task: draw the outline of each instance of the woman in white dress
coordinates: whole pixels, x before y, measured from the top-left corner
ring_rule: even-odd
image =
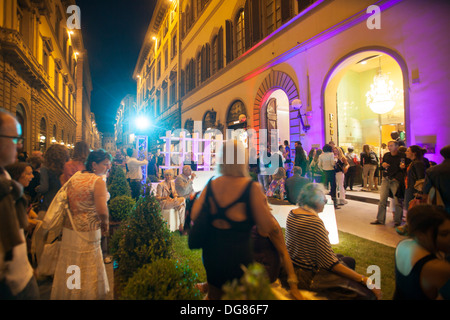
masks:
[[[107,204],[108,198],[106,183],[103,178],[111,167],[112,155],[101,149],[90,153],[86,162],[86,170],[78,172],[67,183],[67,194],[71,216],[65,217],[61,247],[55,272],[51,295],[51,300],[95,300],[104,299],[109,291],[109,286],[101,248],[101,236],[107,236],[109,229],[109,216]]]

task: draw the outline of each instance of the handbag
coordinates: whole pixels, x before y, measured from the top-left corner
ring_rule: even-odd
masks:
[[[36,269],[36,273],[40,276],[53,276],[55,272],[61,246],[61,241],[57,238],[51,243],[45,244],[42,253],[40,257],[40,262]]]
[[[436,187],[433,186],[430,190],[428,195],[429,195],[427,199],[427,204],[432,205],[441,206],[445,208],[445,206],[439,191]]]
[[[206,187],[206,197],[200,212],[197,218],[193,223],[189,231],[188,240],[188,245],[190,249],[202,249],[207,242],[213,230],[212,222],[212,218],[210,212],[209,204],[210,186],[211,178],[208,183]]]
[[[310,285],[310,290],[316,292],[330,300],[376,300],[375,294],[366,286],[356,281],[344,277],[325,269],[320,269],[314,276]]]
[[[54,198],[42,222],[37,225],[33,235],[31,252],[33,257],[37,263],[36,273],[40,276],[53,276],[56,269],[56,265],[58,261],[61,245],[61,239],[64,220],[67,216],[68,217],[75,232],[84,240],[89,242],[90,240],[82,235],[78,232],[74,223],[72,217],[69,207],[67,195],[67,188],[69,183],[71,183],[71,179],[65,183]],[[74,176],[78,174],[78,171]]]

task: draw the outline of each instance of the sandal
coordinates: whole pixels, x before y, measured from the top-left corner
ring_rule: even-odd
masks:
[[[403,226],[396,227],[395,229],[398,234],[403,236],[407,236],[408,234],[408,230],[407,225],[403,225]]]

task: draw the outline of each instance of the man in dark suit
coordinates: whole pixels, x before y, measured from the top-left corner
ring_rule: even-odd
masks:
[[[435,187],[439,192],[447,212],[450,213],[450,145],[447,145],[440,150],[440,154],[444,157],[444,161],[440,164],[432,167],[426,170],[425,179],[423,190],[424,195],[428,195],[432,187]]]
[[[293,171],[293,176],[290,177],[286,179],[285,184],[285,185],[287,196],[288,201],[292,204],[297,204],[297,200],[300,193],[302,189],[306,184],[310,183],[310,180],[304,177],[302,177],[302,171],[301,167],[297,166],[294,166]]]

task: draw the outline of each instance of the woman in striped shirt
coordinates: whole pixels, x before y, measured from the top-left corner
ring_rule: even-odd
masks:
[[[324,224],[318,215],[318,213],[322,212],[327,201],[323,185],[314,183],[310,183],[304,187],[299,196],[298,201],[299,207],[291,211],[288,216],[286,226],[286,243],[288,252],[296,270],[297,276],[299,280],[299,288],[309,290],[314,275],[321,269],[327,270],[360,283],[367,284],[368,278],[354,271],[354,260],[351,258],[338,256],[333,252]],[[373,291],[379,299],[381,291],[374,288]]]

